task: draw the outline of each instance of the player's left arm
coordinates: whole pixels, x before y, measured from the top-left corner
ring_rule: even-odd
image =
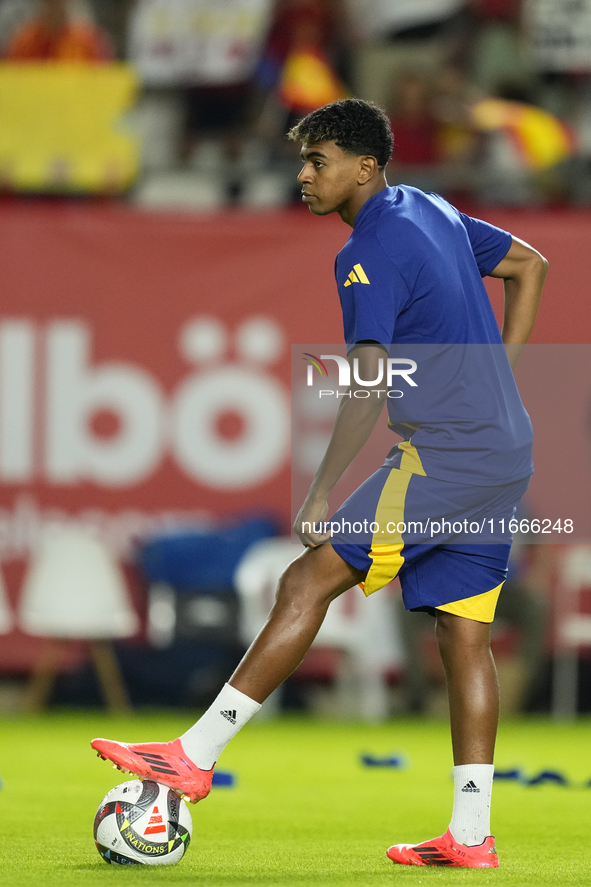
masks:
[[[506,255],[490,273],[490,276],[503,279],[504,283],[504,316],[502,334],[512,368],[514,368],[534,326],[543,287],[548,268],[548,262],[537,250],[518,238],[513,237],[511,245]]]

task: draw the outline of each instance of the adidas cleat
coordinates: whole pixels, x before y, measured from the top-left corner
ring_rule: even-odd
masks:
[[[167,743],[127,744],[100,738],[92,740],[91,745],[101,758],[110,760],[114,767],[125,773],[129,771],[141,779],[148,779],[162,784],[176,792],[185,800],[194,803],[205,798],[211,789],[213,770],[205,771],[198,768],[186,755],[179,738]]]
[[[444,835],[416,845],[406,844],[398,844],[390,847],[385,854],[395,863],[404,865],[425,866],[438,866],[480,868],[497,868],[499,863],[493,836],[487,837],[481,844],[474,846],[466,846],[456,841],[449,829]]]

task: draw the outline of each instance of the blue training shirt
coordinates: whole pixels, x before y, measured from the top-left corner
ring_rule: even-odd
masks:
[[[376,341],[388,347],[390,356],[415,360],[417,368],[412,377],[417,386],[411,388],[396,380],[399,398],[388,399],[389,425],[416,449],[419,459],[417,471],[438,479],[480,485],[495,485],[526,477],[532,473],[532,424],[521,402],[482,277],[490,273],[508,252],[512,241],[510,233],[459,212],[439,195],[426,193],[408,186],[388,187],[371,198],[361,207],[351,236],[336,258],[335,273],[342,308],[345,338],[349,350],[358,342]],[[387,463],[399,468],[405,449],[395,449]]]

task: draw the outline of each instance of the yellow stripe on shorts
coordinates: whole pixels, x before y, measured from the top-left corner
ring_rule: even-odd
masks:
[[[423,466],[418,452],[409,439],[408,441],[403,441],[398,444],[398,449],[402,451],[402,455],[400,465],[401,470],[416,474],[423,476],[427,476],[426,472]]]
[[[445,611],[461,617],[471,619],[478,622],[489,623],[493,622],[498,598],[504,582],[503,582],[495,588],[485,593],[439,606],[436,609]]]
[[[369,555],[372,562],[364,582],[359,585],[367,596],[382,588],[396,577],[405,560],[401,553],[404,546],[402,536],[397,528],[404,520],[405,502],[408,486],[412,477],[411,473],[394,468],[390,472],[379,499],[374,520],[378,525],[378,529],[372,538],[372,545]],[[390,531],[386,528],[390,524]]]

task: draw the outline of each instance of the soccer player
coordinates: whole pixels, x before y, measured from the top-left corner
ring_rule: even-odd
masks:
[[[327,495],[370,435],[385,400],[363,380],[377,380],[391,349],[400,344],[435,349],[435,371],[428,379],[443,378],[428,403],[419,400],[419,422],[406,421],[414,401],[388,400],[390,422],[405,439],[393,448],[384,465],[350,497],[334,517],[366,517],[380,528],[389,517],[453,515],[512,515],[531,475],[531,426],[515,387],[507,354],[514,363],[532,331],[548,262],[533,248],[504,231],[458,212],[439,196],[404,186],[388,187],[384,171],[392,152],[393,138],[386,114],[373,104],[349,98],[311,112],[289,134],[302,143],[301,198],[316,216],[336,212],[354,231],[337,258],[335,271],[353,380],[350,397],[342,397],[329,446],[294,526],[307,549],[284,572],[269,619],[208,711],[180,738],[168,743],[128,744],[98,738],[91,743],[100,755],[126,771],[164,783],[195,803],[210,791],[213,768],[224,747],[304,658],[333,599],[358,582],[369,595],[399,575],[406,609],[426,610],[435,616],[437,642],[447,677],[454,763],[454,801],[451,822],[444,835],[421,844],[396,844],[386,852],[395,863],[485,868],[499,865],[490,825],[490,805],[498,711],[498,684],[488,638],[498,594],[506,576],[510,539],[480,544],[459,544],[458,539],[416,540],[414,545],[398,531],[368,538],[333,540],[317,525],[328,517]],[[502,338],[481,279],[485,274],[504,279],[505,309]],[[479,360],[480,350],[493,355],[490,374],[462,372],[462,359]],[[444,423],[430,422],[428,409],[439,411]],[[413,392],[429,392],[430,385],[414,385]],[[354,396],[362,387],[370,396]]]

